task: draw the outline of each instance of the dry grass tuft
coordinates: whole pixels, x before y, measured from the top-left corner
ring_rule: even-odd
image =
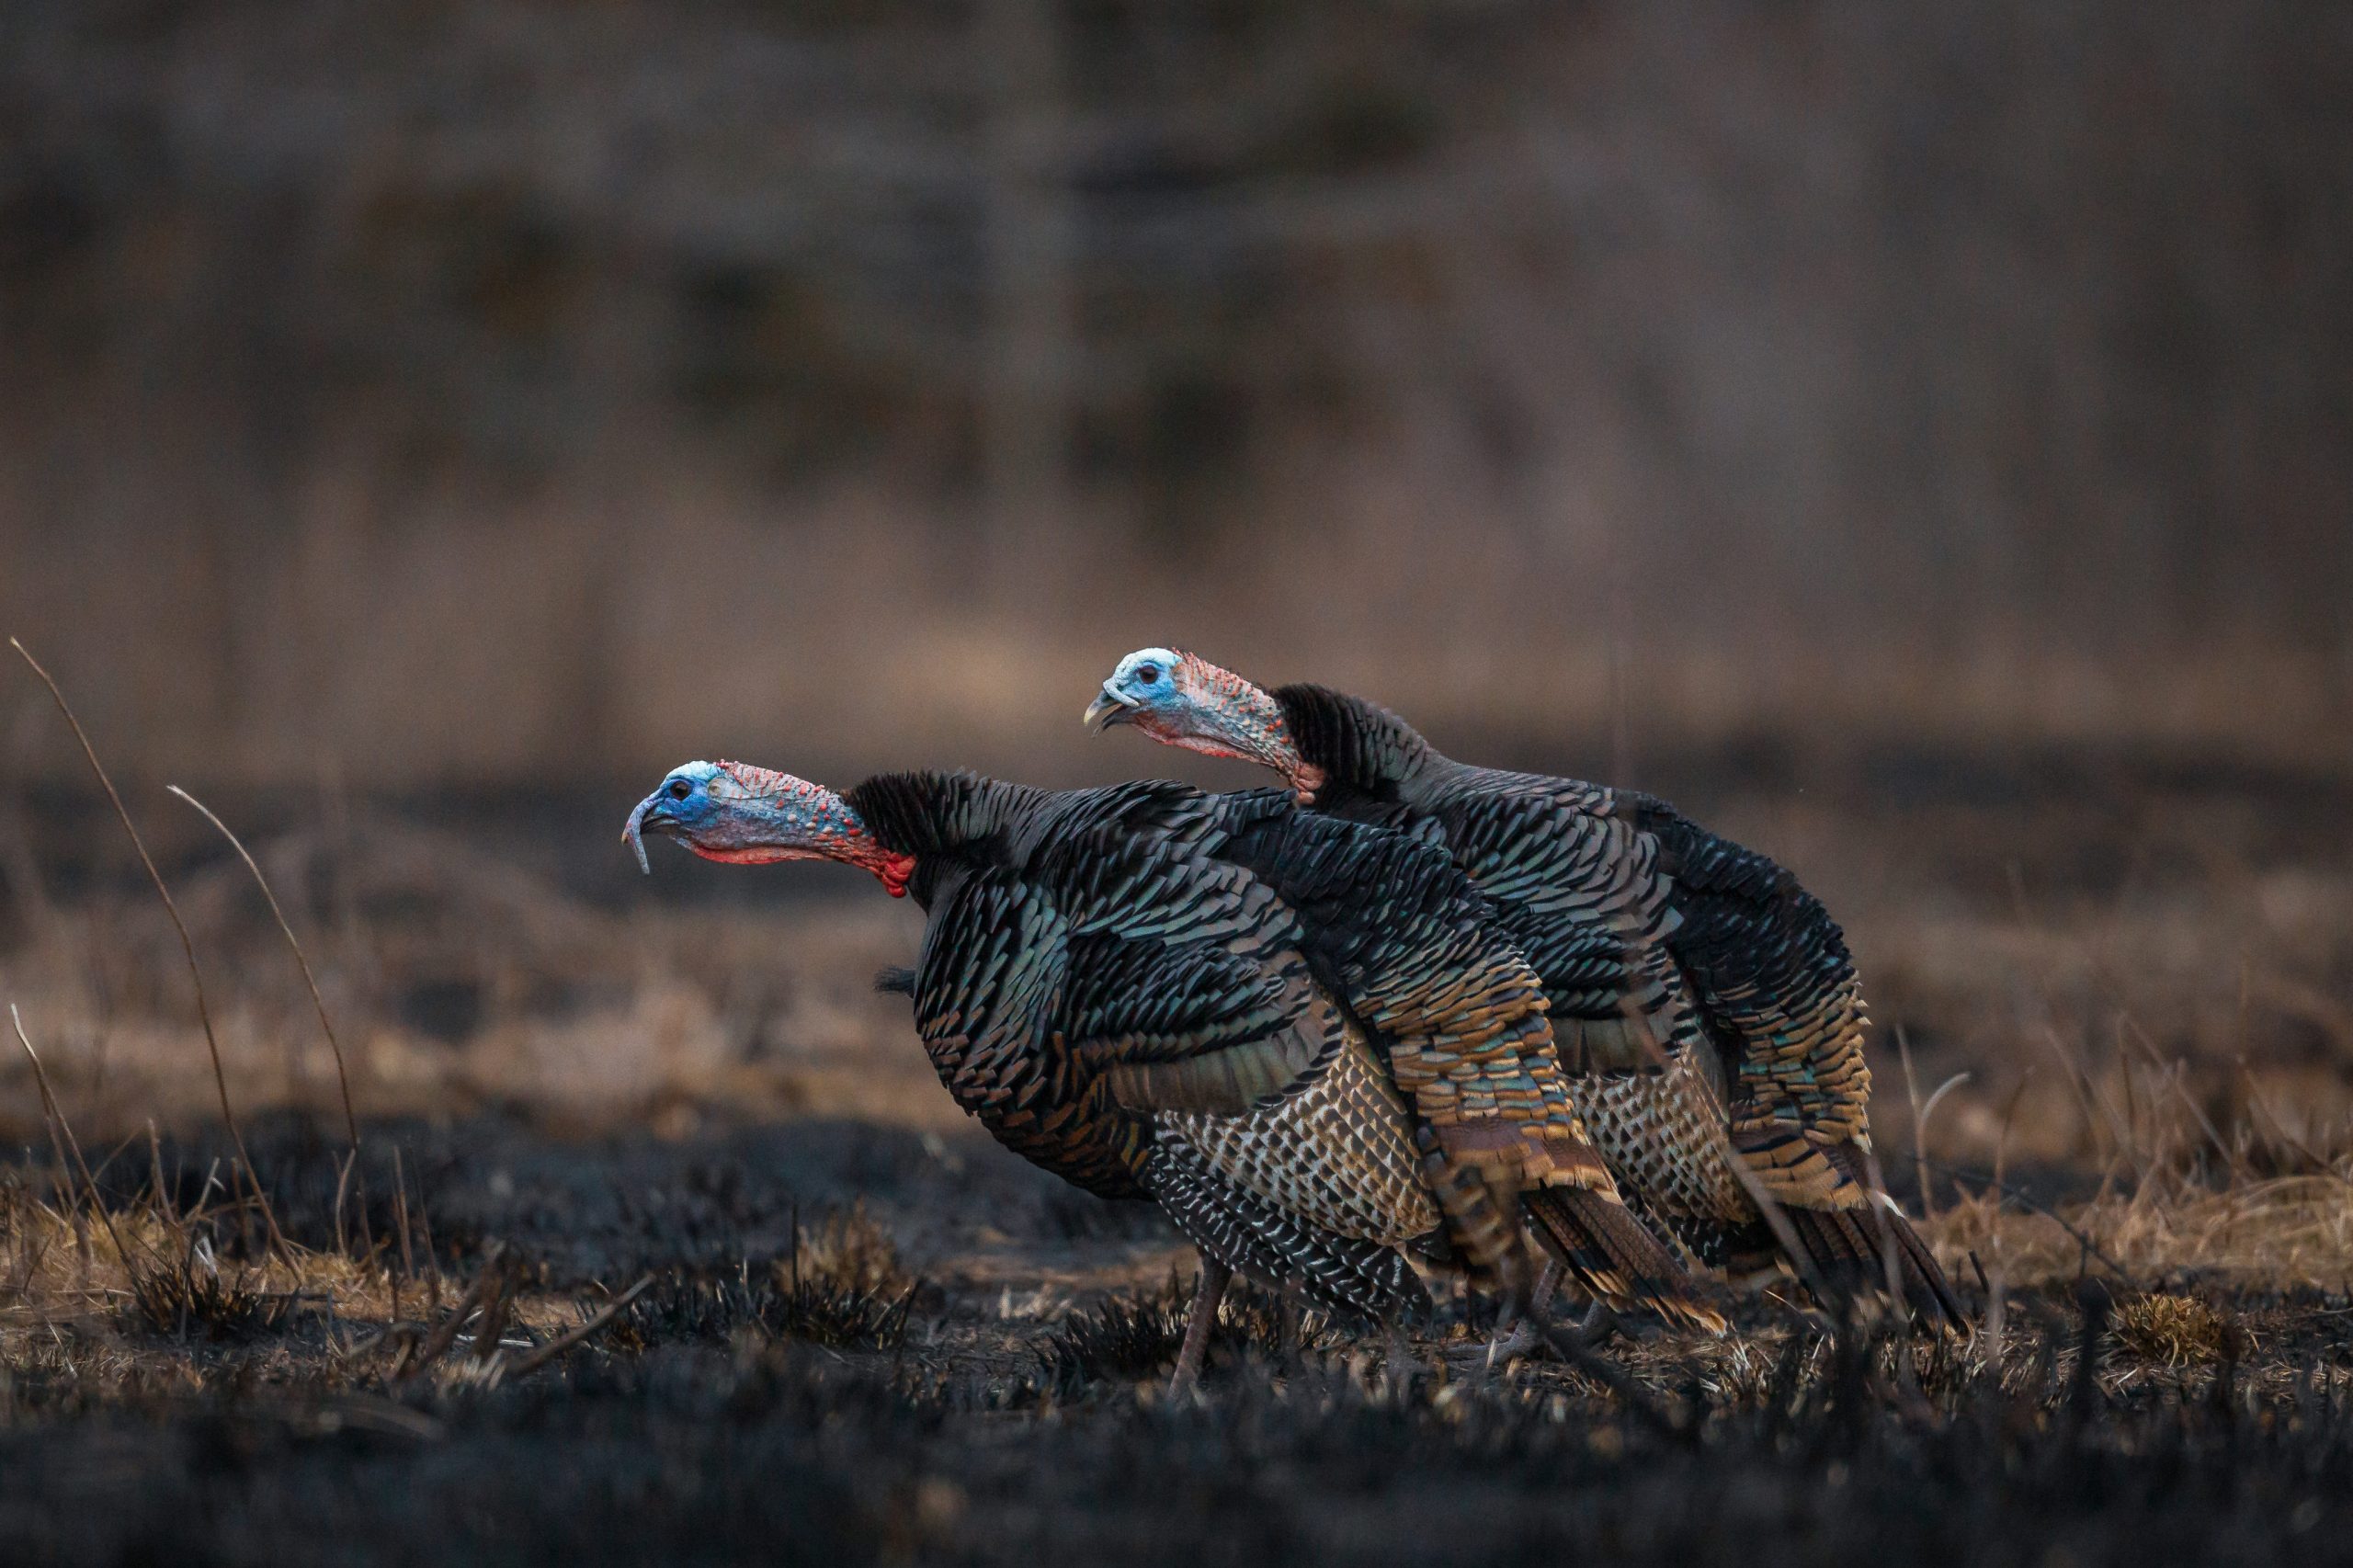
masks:
[[[275,1292],[257,1288],[249,1270],[226,1276],[207,1254],[192,1248],[176,1264],[148,1267],[134,1279],[130,1314],[140,1325],[183,1341],[199,1337],[216,1343],[249,1341],[284,1329],[302,1298],[299,1292]]]
[[[1189,1322],[1196,1281],[1172,1274],[1158,1287],[1109,1293],[1089,1306],[1069,1312],[1052,1333],[1033,1344],[1045,1387],[1066,1398],[1096,1380],[1128,1382],[1157,1376],[1172,1368]],[[1220,1301],[1211,1353],[1213,1365],[1238,1351],[1273,1363],[1292,1352],[1319,1358],[1359,1346],[1366,1335],[1343,1328],[1319,1311],[1301,1311],[1295,1325],[1296,1346],[1286,1348],[1281,1297],[1237,1278]]]
[[[2117,1343],[2124,1352],[2143,1361],[2171,1368],[2214,1364],[2239,1353],[2245,1334],[2231,1318],[2201,1299],[2177,1294],[2152,1293],[2129,1300],[2116,1309],[2112,1324]]]
[[[613,1348],[637,1352],[669,1339],[722,1343],[746,1333],[764,1338],[798,1340],[835,1349],[893,1348],[903,1335],[922,1283],[902,1263],[893,1236],[860,1205],[829,1214],[813,1228],[796,1226],[793,1249],[763,1268],[746,1260],[731,1274],[712,1277],[678,1273],[656,1279],[620,1314],[608,1342]]]
[[[831,1212],[815,1229],[801,1228],[796,1256],[778,1263],[779,1282],[790,1286],[790,1275],[796,1267],[803,1281],[820,1280],[843,1290],[898,1299],[917,1282],[903,1264],[891,1232],[873,1219],[861,1200],[847,1210]]]
[[[1185,1290],[1172,1289],[1151,1292],[1112,1294],[1089,1308],[1071,1312],[1055,1330],[1034,1346],[1044,1385],[1063,1398],[1074,1397],[1095,1381],[1129,1382],[1159,1375],[1172,1366],[1180,1348],[1186,1325]]]

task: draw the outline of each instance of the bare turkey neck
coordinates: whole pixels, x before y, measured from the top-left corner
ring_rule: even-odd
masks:
[[[720,767],[735,790],[745,832],[732,835],[747,842],[696,846],[707,858],[751,862],[778,859],[820,858],[856,866],[875,875],[892,897],[903,896],[915,868],[915,858],[886,848],[870,832],[859,812],[837,793],[809,781],[752,765],[722,762]]]
[[[1322,784],[1324,774],[1304,761],[1274,696],[1243,677],[1195,657],[1188,657],[1189,673],[1200,692],[1200,705],[1217,716],[1217,732],[1211,743],[1195,748],[1253,762],[1277,771],[1294,790],[1310,790]]]

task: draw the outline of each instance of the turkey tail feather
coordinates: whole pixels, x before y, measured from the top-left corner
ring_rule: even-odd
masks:
[[[1815,1271],[1841,1300],[1885,1294],[1889,1278],[1888,1256],[1892,1247],[1897,1275],[1910,1310],[1926,1324],[1958,1332],[1965,1331],[1967,1319],[1950,1284],[1925,1242],[1904,1216],[1882,1199],[1871,1208],[1832,1210],[1791,1209],[1785,1211]]]
[[[1648,1310],[1671,1322],[1713,1333],[1725,1331],[1724,1317],[1697,1299],[1693,1282],[1682,1267],[1623,1205],[1584,1187],[1554,1187],[1523,1192],[1522,1204],[1540,1239],[1580,1284],[1616,1310]]]

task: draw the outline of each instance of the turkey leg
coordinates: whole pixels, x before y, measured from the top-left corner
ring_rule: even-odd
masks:
[[[1233,1275],[1231,1267],[1203,1255],[1192,1311],[1170,1386],[1171,1393],[1187,1392],[1198,1382],[1210,1336],[1220,1304]]]
[[[1490,1346],[1487,1359],[1488,1366],[1509,1365],[1541,1342],[1542,1335],[1538,1326],[1549,1313],[1551,1303],[1564,1275],[1559,1262],[1547,1256],[1523,1311],[1513,1314],[1506,1328]]]

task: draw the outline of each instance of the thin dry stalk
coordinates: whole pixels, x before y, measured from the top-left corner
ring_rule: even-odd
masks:
[[[358,1151],[355,1148],[348,1153],[340,1165],[334,1202],[337,1253],[348,1256],[347,1238],[344,1224],[345,1204]]]
[[[46,1128],[58,1170],[51,1182],[63,1198],[82,1269],[85,1278],[95,1265],[81,1201],[72,1184],[73,1164],[66,1151],[58,1108],[37,1058],[33,1058]]]
[[[147,872],[178,935],[194,987],[198,1010],[208,1046],[223,1121],[273,1245],[282,1258],[290,1258],[290,1251],[248,1153],[230,1100],[223,1066],[192,938],[169,891],[119,795],[97,756],[94,747],[55,680],[14,636],[9,642],[45,686],[68,723]]]
[[[1894,1030],[1912,1119],[1915,1162],[1915,1176],[1922,1215],[1925,1220],[1934,1220],[1933,1194],[1930,1187],[1924,1132],[1925,1112],[1919,1092],[1906,1028],[1899,1025]]]
[[[1915,1129],[1915,1141],[1923,1156],[1927,1146],[1927,1130],[1941,1102],[1950,1092],[1972,1081],[1975,1074],[1968,1070],[1953,1074],[1930,1094],[1921,1111],[1919,1121]],[[1929,1208],[1924,1188],[1923,1210]]]
[[[428,1269],[426,1288],[431,1307],[438,1311],[442,1301],[442,1279],[438,1263],[430,1219],[429,1207],[420,1180],[417,1209],[418,1221],[422,1228]]]
[[[165,1184],[161,1158],[160,1137],[156,1124],[151,1117],[147,1122],[148,1138],[151,1159],[151,1184],[154,1207],[168,1225],[177,1225],[178,1217]]]
[[[2003,1189],[2006,1176],[2006,1148],[2013,1130],[2017,1113],[2035,1074],[2035,1067],[2030,1062],[2026,1068],[2006,1106],[1996,1141],[1993,1166],[1993,1181],[1996,1189]]]
[[[396,1142],[394,1149],[394,1203],[395,1220],[399,1230],[401,1252],[401,1268],[391,1283],[392,1320],[400,1319],[400,1290],[402,1279],[415,1275],[411,1237],[411,1227],[407,1206],[402,1152]]]
[[[1813,1262],[1779,1201],[1740,1157],[1727,1161],[1727,1167],[1757,1209],[1783,1253],[1816,1301],[1826,1305],[1837,1298]]]
[[[2125,1045],[2123,1020],[2120,1014],[2115,1032],[2117,1074],[2121,1082],[2124,1115],[2143,1190],[2148,1186],[2146,1176],[2152,1169],[2163,1169],[2165,1141],[2153,1094],[2145,1106],[2136,1089],[2137,1081]]]
[[[338,1182],[335,1210],[338,1252],[348,1252],[344,1228],[344,1199],[346,1187],[355,1171],[361,1149],[347,1062],[313,968],[260,866],[235,833],[211,810],[183,788],[175,784],[166,788],[196,810],[227,840],[246,867],[285,938],[304,980],[336,1069],[340,1099],[346,1117],[349,1153]],[[363,1234],[367,1230],[364,1176],[359,1199]],[[372,1235],[364,1238],[372,1248]]]
[[[1906,1301],[1897,1244],[1886,1208],[1878,1199],[1884,1199],[1887,1190],[1875,1153],[1865,1152],[1865,1172],[1874,1199],[1867,1208],[1874,1221],[1889,1296],[1897,1324],[1905,1322],[1904,1308]],[[1927,1165],[1924,1158],[1920,1166],[1923,1192],[1927,1193]]]
[[[32,1064],[40,1094],[51,1122],[53,1138],[61,1134],[65,1151],[70,1153],[69,1174],[79,1173],[87,1202],[105,1227],[135,1292],[141,1284],[136,1263],[100,1199],[96,1184],[68,1122],[46,1076],[45,1070],[23,1026],[17,1007],[12,1003],[9,1009],[13,1030]]]
[[[241,840],[214,812],[180,786],[172,783],[166,790],[190,805],[227,840],[246,867],[287,942],[303,977],[336,1067],[343,1110],[346,1114],[347,1140],[355,1155],[360,1147],[347,1064],[313,971],[262,869]]]

